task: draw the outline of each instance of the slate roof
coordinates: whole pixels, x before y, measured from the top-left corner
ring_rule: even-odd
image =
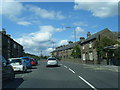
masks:
[[[104,33],[104,31],[108,30],[106,31],[111,31],[107,28],[105,28],[105,29],[92,35],[88,37],[88,38],[81,42],[81,44],[83,44],[94,39],[98,38],[100,34]]]
[[[79,43],[79,41],[75,43],[71,43],[67,45],[60,47],[53,51],[53,52],[65,50],[72,48]]]

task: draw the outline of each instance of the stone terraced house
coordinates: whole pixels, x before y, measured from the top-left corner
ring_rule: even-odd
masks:
[[[55,48],[57,49],[55,50],[52,52],[51,53],[53,54],[51,55],[62,59],[70,59],[74,57],[71,56],[74,46],[76,45],[80,42],[79,41],[75,43],[70,43],[66,45],[63,45]]]
[[[94,48],[95,43],[96,39],[98,41],[102,40],[100,39],[106,37],[112,40],[117,40],[118,38],[118,36],[117,36],[107,28],[103,30],[96,33],[92,35],[91,36],[90,32],[88,32],[87,37],[86,39],[83,39],[81,43],[80,42],[81,48],[82,62],[84,63],[99,64],[102,62],[98,60],[98,55],[96,49],[97,48]]]
[[[81,55],[80,62],[88,64],[102,64],[101,62],[103,61],[99,61],[98,56],[98,52],[97,54],[96,48],[94,48],[95,43],[96,41],[100,41],[102,38],[106,37],[112,40],[115,40],[120,41],[120,33],[118,32],[112,32],[107,28],[105,28],[105,29],[98,32],[92,35],[91,34],[89,31],[87,34],[87,38],[85,39],[84,37],[80,37],[80,41],[78,41],[75,43],[70,43],[67,45],[63,45],[55,48],[57,49],[55,50],[52,52],[51,51],[52,56],[58,57],[62,59],[73,59],[73,57],[71,56],[73,49],[75,45],[79,45],[81,50]]]
[[[10,37],[12,36],[8,34],[7,35],[5,29],[2,29],[2,31],[0,31],[0,54],[6,59],[10,58],[14,58],[18,57],[23,56],[23,54],[24,50],[22,45],[21,45]]]

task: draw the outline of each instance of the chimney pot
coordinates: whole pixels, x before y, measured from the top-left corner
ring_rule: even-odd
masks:
[[[91,33],[89,31],[87,34],[87,37],[90,37],[91,35]]]
[[[84,37],[80,37],[80,40],[81,42],[85,40],[85,38]]]
[[[2,29],[2,33],[5,34],[6,34],[6,31],[3,27]]]

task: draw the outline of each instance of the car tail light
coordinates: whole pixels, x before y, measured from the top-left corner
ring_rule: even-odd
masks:
[[[32,62],[31,60],[31,64],[34,64],[33,60]]]

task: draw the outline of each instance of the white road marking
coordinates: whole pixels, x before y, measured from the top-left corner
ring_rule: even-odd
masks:
[[[72,73],[76,73],[71,69],[69,67],[69,69]]]
[[[92,88],[95,90],[98,90],[96,88],[83,78],[80,76],[78,77],[81,79]]]
[[[64,65],[65,68],[69,68],[68,67]]]

